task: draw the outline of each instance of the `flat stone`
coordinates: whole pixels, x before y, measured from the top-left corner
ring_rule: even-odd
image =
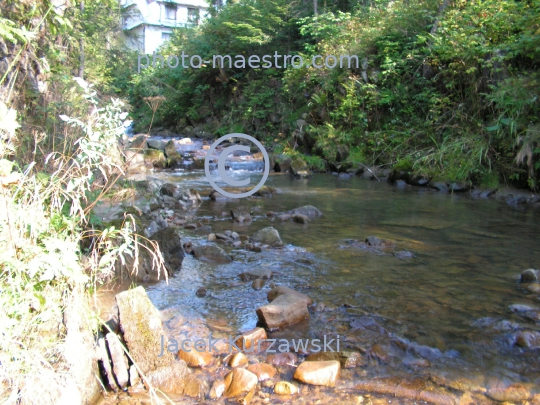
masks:
[[[309,318],[306,301],[296,294],[284,294],[279,296],[270,303],[260,307],[256,310],[259,320],[263,322],[270,330],[282,328],[281,327],[297,323]]]
[[[277,370],[272,366],[266,363],[259,363],[255,364],[252,364],[248,366],[247,370],[251,372],[256,375],[259,381],[263,381],[266,380],[271,379],[277,374]]]
[[[494,400],[502,402],[519,402],[528,400],[531,396],[531,392],[524,385],[520,383],[516,383],[509,386],[504,386],[503,382],[491,383],[485,395]]]
[[[338,379],[340,371],[340,362],[335,360],[331,361],[305,361],[298,366],[294,374],[294,378],[302,382],[313,385],[328,386],[333,387]]]
[[[224,380],[225,384],[225,397],[230,398],[238,397],[244,395],[248,394],[258,383],[258,379],[256,375],[247,370],[240,368],[236,368],[225,376]]]
[[[298,393],[298,388],[294,385],[289,382],[283,381],[279,381],[274,387],[274,393],[278,395],[294,395]]]

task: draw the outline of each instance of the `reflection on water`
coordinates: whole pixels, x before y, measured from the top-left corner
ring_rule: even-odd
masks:
[[[457,376],[488,375],[539,382],[540,362],[536,353],[520,350],[510,343],[515,328],[540,329],[531,322],[512,313],[508,307],[516,302],[540,306],[540,301],[519,285],[517,277],[524,268],[539,267],[538,241],[540,236],[537,211],[518,212],[497,201],[472,199],[467,195],[448,195],[417,188],[401,190],[387,184],[355,178],[345,180],[329,175],[316,175],[312,180],[294,180],[285,175],[271,175],[266,184],[277,188],[278,193],[271,198],[259,198],[213,202],[205,200],[195,215],[215,219],[211,224],[213,232],[232,230],[247,236],[266,226],[276,227],[286,245],[284,249],[257,253],[240,250],[232,251],[235,261],[225,265],[211,265],[186,256],[181,272],[166,285],[162,283],[148,287],[149,296],[156,305],[173,316],[181,313],[181,322],[169,323],[173,333],[203,335],[211,331],[218,337],[245,331],[255,327],[257,320],[255,309],[266,302],[270,282],[260,291],[253,290],[250,283],[241,282],[237,275],[249,269],[266,266],[274,271],[273,283],[286,285],[307,294],[317,303],[324,302],[325,310],[313,313],[309,322],[274,334],[275,337],[300,337],[319,338],[326,334],[341,334],[348,346],[383,359],[367,369],[370,375],[429,373],[434,370]],[[267,211],[282,212],[307,204],[314,205],[323,212],[323,217],[304,225],[267,219]],[[396,251],[410,250],[416,257],[401,259],[388,252],[375,252],[347,245],[346,239],[363,239],[371,235],[396,241]],[[162,174],[155,175],[199,190],[202,197],[211,191],[202,172],[178,175]],[[248,205],[255,211],[252,224],[236,224],[225,214],[238,205]],[[205,236],[182,230],[184,240],[205,243]],[[379,326],[375,328],[362,327],[366,315]],[[203,299],[194,294],[202,286],[209,292]],[[256,185],[261,175],[253,175],[251,183]],[[415,361],[418,357],[427,360],[421,364]],[[411,343],[408,348],[399,341]]]

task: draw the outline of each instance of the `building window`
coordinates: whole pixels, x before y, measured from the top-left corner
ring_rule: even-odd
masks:
[[[200,18],[199,9],[197,8],[188,8],[188,22],[198,24],[199,22],[199,16]]]
[[[171,38],[172,34],[173,33],[167,32],[162,32],[161,36],[163,41],[169,40]]]
[[[171,20],[176,20],[177,8],[175,5],[166,5],[165,8],[165,15],[166,19]]]

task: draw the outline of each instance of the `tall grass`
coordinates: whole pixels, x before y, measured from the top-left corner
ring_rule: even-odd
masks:
[[[89,232],[91,208],[124,171],[118,143],[125,114],[119,101],[113,100],[102,108],[91,85],[77,79],[82,92],[79,97],[89,106],[88,115],[80,118],[60,117],[65,123],[65,139],[74,140],[52,150],[47,148],[44,136],[34,138],[33,153],[23,152],[24,157],[46,156],[44,161],[20,161],[21,139],[28,135],[19,132],[16,112],[2,103],[0,122],[1,147],[0,152],[0,325],[0,398],[3,404],[55,404],[62,396],[82,391],[84,382],[78,380],[85,367],[92,366],[91,351],[78,346],[85,344],[91,349],[93,332],[99,327],[99,321],[89,308],[89,292],[94,291],[97,283],[113,278],[116,261],[132,256],[136,267],[139,247],[147,245],[140,242],[135,232],[135,220],[127,215],[121,229],[111,228]],[[90,250],[84,254],[81,250],[81,239],[90,235],[93,241]],[[159,249],[154,256],[159,271],[165,271]]]

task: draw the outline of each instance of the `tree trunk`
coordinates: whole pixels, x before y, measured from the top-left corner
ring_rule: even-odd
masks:
[[[79,50],[80,54],[79,61],[79,69],[78,76],[82,79],[84,79],[84,65],[85,61],[84,44],[84,40],[81,31],[81,37],[79,40]],[[80,5],[81,19],[82,21],[82,17],[84,10],[84,1],[81,1]],[[82,32],[82,28],[81,26],[81,30]]]
[[[314,14],[316,16],[318,15],[317,6],[317,0],[313,0]]]

